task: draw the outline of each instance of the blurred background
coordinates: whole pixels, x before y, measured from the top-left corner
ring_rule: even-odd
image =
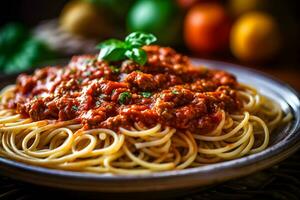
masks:
[[[226,61],[243,65],[267,72],[288,83],[300,90],[300,60],[299,19],[297,1],[262,0],[117,0],[17,0],[2,1],[0,9],[0,74],[19,73],[33,66],[40,66],[54,63],[58,59],[68,58],[75,54],[92,53],[97,53],[96,44],[108,38],[123,38],[127,34],[136,30],[154,33],[158,38],[158,44],[173,47],[178,51],[193,57]]]

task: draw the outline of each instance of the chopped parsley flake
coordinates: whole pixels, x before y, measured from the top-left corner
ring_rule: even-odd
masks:
[[[101,99],[103,99],[107,97],[107,95],[105,94],[100,94],[99,97]]]
[[[176,90],[172,90],[172,92],[171,90],[172,94],[178,95],[180,93]]]
[[[120,71],[120,69],[118,67],[114,66],[110,65],[112,66],[109,66],[113,73],[119,73]]]
[[[78,107],[74,105],[73,107],[72,105],[72,110],[77,111],[78,111]]]
[[[96,101],[96,105],[98,108],[101,104],[101,101]]]
[[[86,71],[84,75],[86,76],[90,76],[91,74],[90,70],[89,72],[88,70],[87,73]]]
[[[105,107],[108,109],[112,109],[112,107],[113,106],[109,105]]]
[[[140,92],[141,96],[145,97],[143,98],[148,98],[152,96],[152,93],[150,92],[141,92],[141,94]]]
[[[77,80],[78,84],[82,84],[83,80],[84,79],[80,78]]]
[[[118,100],[120,104],[125,104],[126,101],[132,97],[131,93],[127,92],[124,92],[120,94]]]

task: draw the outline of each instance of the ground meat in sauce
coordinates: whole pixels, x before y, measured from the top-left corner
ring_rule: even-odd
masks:
[[[16,97],[6,106],[10,108],[16,108],[17,112],[26,117],[30,117],[34,120],[52,119],[62,121],[74,119],[81,120],[86,129],[95,128],[109,128],[117,131],[119,127],[127,128],[138,122],[150,127],[158,123],[182,130],[188,130],[195,133],[204,133],[213,129],[221,121],[221,108],[231,113],[238,109],[240,105],[235,92],[237,84],[235,77],[227,72],[202,68],[196,68],[191,65],[187,57],[177,53],[170,48],[155,46],[144,46],[148,56],[148,62],[142,67],[129,60],[110,63],[103,61],[97,61],[97,57],[93,55],[74,56],[66,67],[48,67],[38,70],[32,75],[20,75],[17,80]]]

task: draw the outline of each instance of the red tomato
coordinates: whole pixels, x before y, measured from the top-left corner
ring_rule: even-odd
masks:
[[[228,47],[230,27],[230,20],[224,8],[220,5],[216,3],[207,3],[203,4],[199,4],[191,8],[188,12],[184,22],[184,39],[186,44],[189,49],[197,53],[208,54],[214,53],[223,50]]]

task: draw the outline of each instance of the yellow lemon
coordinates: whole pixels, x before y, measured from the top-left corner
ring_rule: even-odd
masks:
[[[280,45],[280,35],[278,26],[276,22],[273,17],[267,14],[259,12],[252,12],[242,16],[241,18],[236,21],[232,28],[230,38],[230,47],[233,54],[238,58],[245,61],[263,61],[269,59],[277,53],[279,49]]]
[[[62,12],[59,20],[61,28],[66,31],[74,34],[87,37],[93,37],[97,38],[104,35],[107,35],[109,30],[108,31],[107,21],[104,13],[97,7],[89,2],[74,0],[67,3]]]

